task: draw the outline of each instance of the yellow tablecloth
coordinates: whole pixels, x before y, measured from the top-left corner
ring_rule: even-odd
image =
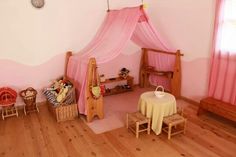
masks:
[[[164,117],[176,113],[176,101],[174,96],[168,93],[165,93],[164,97],[158,98],[155,96],[153,91],[151,92],[146,92],[141,95],[139,101],[138,106],[138,110],[142,112],[141,113],[152,120],[152,125],[151,127],[152,129],[156,134],[157,135],[161,133],[163,118]]]

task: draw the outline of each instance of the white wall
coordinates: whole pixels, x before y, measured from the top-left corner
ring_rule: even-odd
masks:
[[[182,95],[188,98],[198,101],[207,94],[208,80],[210,60],[209,61],[210,54],[211,42],[213,30],[215,0],[159,0],[155,1],[151,1],[149,9],[149,13],[156,28],[174,48],[180,49],[183,54],[184,52],[184,57],[182,57]]]
[[[11,0],[0,1],[0,16],[1,22],[0,37],[1,47],[0,45],[1,58],[9,59],[29,65],[36,65],[41,64],[58,54],[63,53],[68,50],[78,51],[88,43],[101,23],[106,11],[106,7],[105,3],[102,3],[94,5],[94,1],[62,0],[45,0],[45,6],[40,9],[36,9],[31,5],[30,0],[27,1]]]
[[[214,6],[215,0],[159,0],[153,1],[150,5],[150,13],[153,22],[158,31],[164,36],[166,40],[168,40],[171,45],[176,48],[181,49],[185,55],[183,60],[193,60],[199,58],[209,58],[209,53],[211,42],[211,38],[213,25],[214,15]]]
[[[106,13],[107,7],[106,0],[89,0],[85,1],[71,0],[45,0],[45,6],[40,9],[33,8],[29,0],[25,1],[13,0],[0,1],[0,17],[1,21],[0,34],[0,63],[1,67],[6,68],[4,75],[0,80],[0,86],[7,85],[17,87],[30,86],[28,84],[13,80],[14,73],[17,73],[17,68],[10,68],[11,72],[7,71],[9,67],[4,67],[6,61],[11,61],[11,64],[17,63],[15,66],[20,67],[19,63],[24,64],[30,71],[34,71],[38,66],[47,64],[50,68],[43,66],[44,72],[41,68],[40,74],[45,76],[41,80],[37,79],[34,73],[28,73],[31,85],[37,88],[41,88],[45,83],[63,73],[64,59],[65,52],[69,50],[77,52],[87,45],[94,35],[102,22]],[[184,53],[182,68],[183,70],[182,95],[195,100],[198,100],[206,94],[209,64],[209,53],[213,22],[214,12],[214,0],[144,0],[148,5],[147,11],[154,25],[157,29],[165,38],[172,47],[179,49]],[[140,5],[141,0],[110,0],[110,9],[118,9],[123,7]],[[129,45],[124,53],[133,53],[140,49],[134,45]],[[19,80],[27,80],[27,76],[19,75]],[[53,65],[49,63],[54,58]],[[129,65],[127,60],[127,67],[134,67]],[[45,82],[42,84],[37,82]],[[55,70],[50,70],[54,67]]]
[[[45,0],[45,6],[40,9],[36,9],[31,5],[30,0],[27,1],[11,0],[0,1],[0,17],[1,21],[0,36],[0,41],[1,45],[0,48],[1,58],[13,60],[24,64],[33,65],[41,64],[58,54],[63,53],[68,50],[71,50],[77,52],[83,48],[89,42],[96,32],[103,20],[106,13],[107,7],[106,0],[93,1],[91,0],[86,1],[72,0]],[[123,1],[113,0],[109,8],[120,8],[126,6],[135,6],[140,4],[140,1],[135,0]]]

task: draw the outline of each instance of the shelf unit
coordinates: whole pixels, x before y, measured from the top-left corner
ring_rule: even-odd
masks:
[[[111,83],[120,82],[125,80],[127,81],[127,85],[131,88],[125,88],[125,86],[116,86],[115,88],[109,89],[109,93],[107,89],[105,91],[104,96],[106,96],[116,94],[122,93],[130,91],[134,90],[133,89],[133,79],[135,79],[131,76],[127,76],[127,78],[125,78],[119,77],[106,79],[104,82],[101,82],[101,85],[105,85]]]

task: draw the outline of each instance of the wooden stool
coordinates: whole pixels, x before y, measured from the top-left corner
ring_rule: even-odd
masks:
[[[139,133],[145,131],[147,131],[148,134],[150,134],[150,118],[148,118],[143,115],[139,112],[135,112],[133,113],[127,113],[127,116],[126,127],[136,134],[136,138],[140,137],[139,136]]]
[[[172,135],[177,135],[175,134],[183,133],[185,134],[186,123],[187,119],[182,116],[178,114],[175,114],[170,116],[164,117],[163,122],[163,123],[167,125],[167,127],[164,127],[163,130],[164,132],[168,133],[168,139],[170,139]],[[179,127],[177,126],[182,124],[183,125],[182,128],[177,128]],[[174,126],[174,128],[172,131],[172,127]]]

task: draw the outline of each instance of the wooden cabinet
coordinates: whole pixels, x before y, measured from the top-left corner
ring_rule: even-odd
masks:
[[[133,79],[135,79],[131,76],[126,77],[128,78],[123,78],[119,77],[106,79],[105,82],[101,82],[101,85],[105,85],[105,90],[106,88],[104,95],[104,96],[116,94],[125,92],[130,91],[134,90],[133,89]],[[120,82],[123,84],[120,84],[118,85],[113,88],[107,88],[106,85],[114,83],[118,83]],[[124,81],[126,81],[126,84],[122,83]]]

